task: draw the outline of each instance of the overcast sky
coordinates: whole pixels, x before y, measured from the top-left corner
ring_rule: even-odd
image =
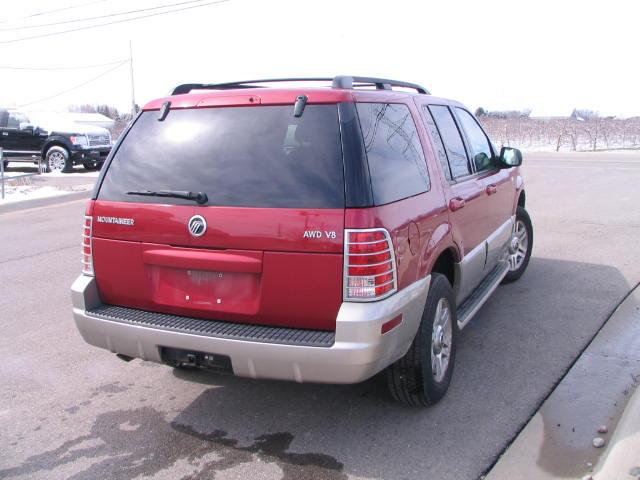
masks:
[[[141,105],[168,92],[176,84],[192,82],[215,82],[251,78],[293,76],[330,76],[344,74],[379,76],[421,83],[436,95],[454,98],[473,108],[502,109],[532,108],[537,115],[568,115],[574,107],[593,109],[609,115],[640,115],[639,1],[592,1],[539,0],[531,1],[370,1],[236,0],[108,26],[96,27],[62,35],[12,42],[16,39],[165,11],[161,9],[124,16],[112,16],[87,22],[63,22],[183,2],[187,0],[21,0],[3,1],[0,10],[0,67],[67,67],[103,64],[129,58],[129,39],[133,45],[136,102]],[[56,94],[96,77],[110,69],[117,68],[97,80],[54,99],[29,105],[25,110],[53,110],[80,103],[109,103],[124,111],[130,108],[130,80],[128,64],[78,70],[36,71],[0,69],[0,105],[25,105]],[[82,4],[86,6],[33,16],[29,15]],[[172,8],[184,8],[212,1],[204,0]],[[23,28],[44,23],[54,25],[37,28]]]

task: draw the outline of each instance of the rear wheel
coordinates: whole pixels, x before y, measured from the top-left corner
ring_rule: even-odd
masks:
[[[72,171],[73,165],[69,152],[64,147],[58,146],[52,146],[47,151],[45,157],[45,163],[48,172],[59,172],[68,173]]]
[[[533,243],[533,227],[529,216],[526,210],[518,205],[517,210],[514,231],[509,248],[508,263],[509,261],[509,270],[504,278],[503,283],[507,283],[515,281],[519,279],[527,268],[531,255]]]
[[[444,275],[434,273],[419,329],[407,354],[392,365],[386,369],[387,382],[392,396],[397,400],[410,406],[426,406],[436,404],[445,394],[451,381],[455,358],[458,329],[457,328],[456,306],[452,287]]]

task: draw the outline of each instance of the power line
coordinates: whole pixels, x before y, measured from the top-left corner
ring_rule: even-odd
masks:
[[[21,108],[52,99],[58,97],[75,90],[101,78],[124,65],[130,61],[126,60],[121,62],[117,65],[86,81],[72,87],[63,91],[57,93],[31,102],[20,105]]]
[[[40,16],[48,15],[49,14],[83,7],[93,5],[93,4],[106,2],[108,0],[96,0],[84,3],[72,5],[51,10],[33,13],[22,17],[13,18],[0,21],[0,23],[6,23],[17,20],[21,20],[35,17]]]
[[[169,4],[141,9],[127,11],[123,12],[113,13],[90,17],[79,18],[35,25],[31,25],[15,27],[5,28],[0,29],[0,31],[11,31],[45,27],[59,25],[89,21],[132,14],[172,7],[195,3],[200,3],[205,0],[189,0],[181,2]]]
[[[231,0],[217,0],[202,4],[184,7],[167,11],[150,14],[142,15],[135,17],[97,24],[61,31],[13,39],[0,41],[0,44],[8,44],[28,40],[54,36],[104,26],[128,22],[151,17],[193,9],[216,4],[223,4]]]
[[[126,60],[121,60],[100,64],[77,66],[68,66],[46,67],[30,67],[12,66],[8,66],[0,65],[0,69],[9,70],[32,71],[52,71],[73,70],[88,69],[93,68],[104,67],[113,65],[129,61],[128,59]]]

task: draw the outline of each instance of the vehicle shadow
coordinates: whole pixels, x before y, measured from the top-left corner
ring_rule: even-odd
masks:
[[[222,429],[234,438],[254,439],[268,432],[283,432],[291,437],[289,448],[297,452],[321,452],[334,458],[351,474],[388,478],[410,477],[417,471],[439,473],[432,478],[474,478],[483,472],[477,465],[487,468],[528,420],[605,321],[616,304],[631,288],[616,267],[533,257],[527,272],[519,282],[501,286],[461,335],[456,370],[450,391],[441,403],[429,409],[413,409],[393,403],[381,374],[362,384],[348,386],[295,384],[286,382],[260,381],[211,374],[205,371],[174,370],[175,377],[190,382],[198,382],[214,387],[205,391],[175,418],[174,424],[185,425],[199,433]]]

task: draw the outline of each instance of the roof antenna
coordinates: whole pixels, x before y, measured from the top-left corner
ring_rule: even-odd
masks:
[[[166,101],[168,102],[164,102],[160,110],[160,114],[158,118],[156,119],[159,121],[164,121],[168,114],[170,109],[171,103],[170,101]]]
[[[301,95],[296,98],[296,100],[294,108],[294,117],[298,118],[301,117],[304,111],[308,98],[306,95]]]

